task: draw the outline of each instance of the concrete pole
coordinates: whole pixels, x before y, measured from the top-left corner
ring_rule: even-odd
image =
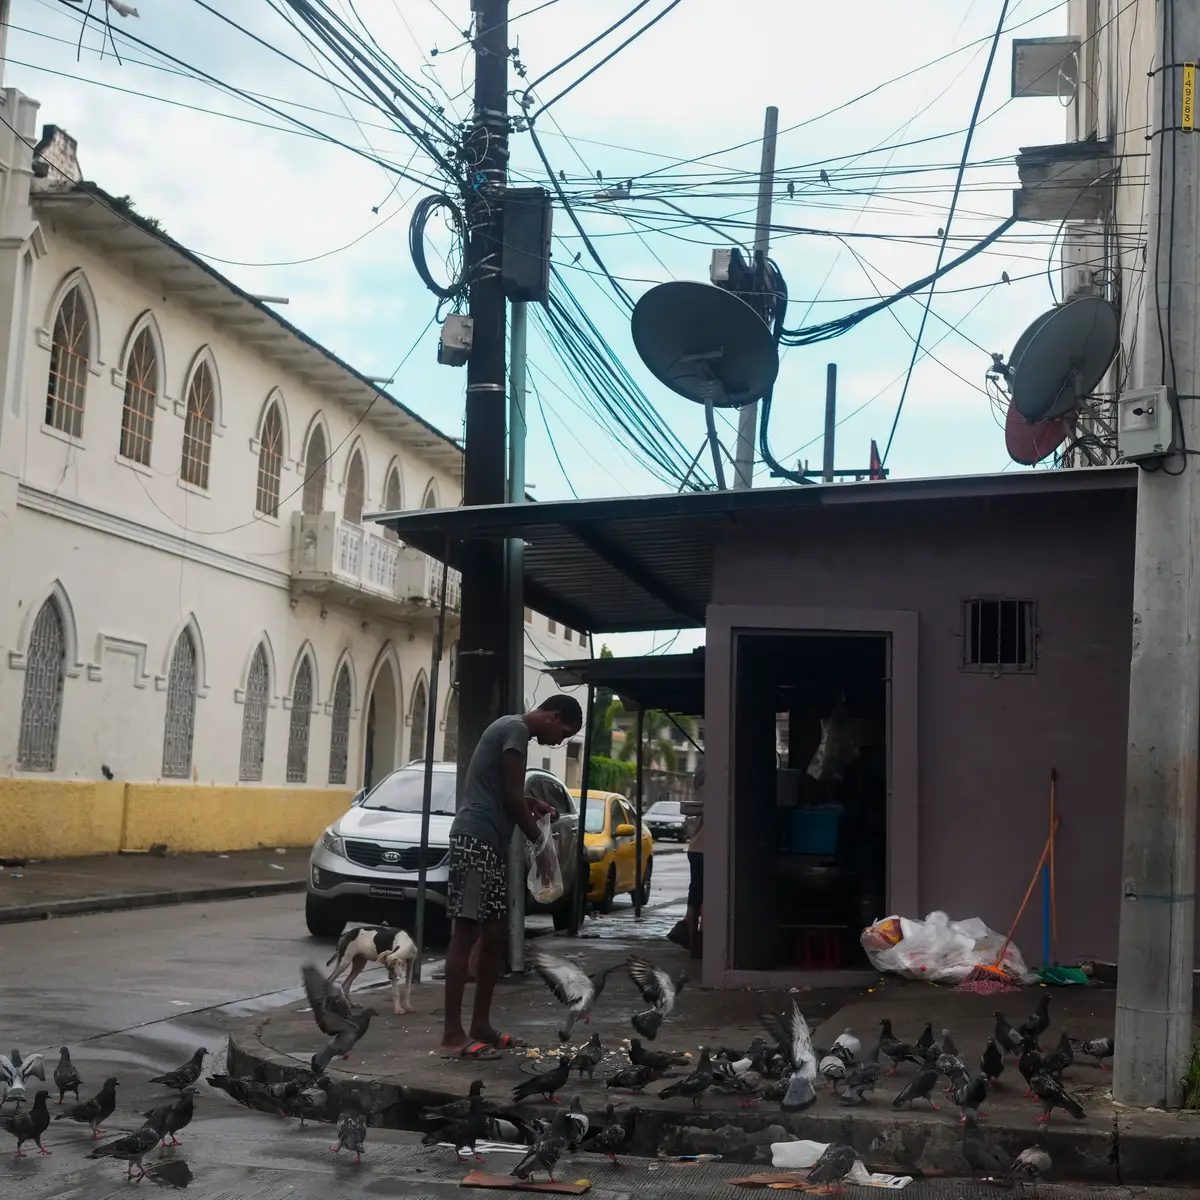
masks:
[[[1200,372],[1196,371],[1200,320],[1197,226],[1200,221],[1199,134],[1183,131],[1183,63],[1200,59],[1200,1],[1162,0],[1155,5],[1157,34],[1149,113],[1148,222],[1145,287],[1134,386],[1172,385],[1178,395],[1175,447],[1185,444],[1189,452],[1173,454],[1139,477],[1135,551],[1129,717],[1113,1093],[1119,1103],[1143,1107],[1177,1107],[1181,1099],[1181,1079],[1191,1047],[1197,785],[1197,754],[1200,749],[1200,576],[1195,559],[1200,538],[1200,462],[1193,456],[1200,447]]]
[[[823,449],[823,481],[828,483],[834,480],[835,460],[836,408],[837,382],[837,365],[831,362],[827,367],[827,379]]]
[[[642,816],[644,789],[644,725],[645,709],[639,705],[636,718],[636,736],[635,835],[635,890],[633,901],[635,920],[641,920],[641,897],[643,881],[642,842]]]
[[[754,249],[765,257],[769,254],[771,218],[778,119],[778,109],[772,105],[766,109],[763,135]],[[739,409],[738,432],[735,459],[735,489],[747,489],[753,487],[753,472],[756,453],[756,442],[759,405],[756,401]]]

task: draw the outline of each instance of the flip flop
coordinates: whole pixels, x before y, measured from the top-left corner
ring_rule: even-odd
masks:
[[[500,1049],[520,1049],[525,1048],[525,1044],[515,1036],[510,1034],[505,1033],[500,1035],[499,1041],[495,1044],[495,1048]]]
[[[447,1058],[455,1057],[469,1059],[477,1061],[490,1061],[497,1060],[502,1057],[496,1048],[485,1042],[477,1040],[473,1040],[466,1043],[460,1050],[457,1056],[446,1055]]]

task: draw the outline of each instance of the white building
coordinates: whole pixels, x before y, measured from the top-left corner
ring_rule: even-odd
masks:
[[[429,676],[442,567],[362,518],[373,510],[459,503],[460,447],[148,223],[81,179],[72,139],[50,126],[32,155],[37,104],[12,89],[0,93],[3,116],[22,136],[0,125],[0,805],[5,851],[50,856],[144,848],[159,842],[181,851],[306,844],[341,810],[354,789],[425,752]],[[449,619],[434,754],[453,758],[457,732],[455,695],[451,687],[460,587],[453,571],[447,585]],[[567,750],[559,748],[550,765],[565,775]]]

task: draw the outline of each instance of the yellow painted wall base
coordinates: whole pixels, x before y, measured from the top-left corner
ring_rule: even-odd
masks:
[[[59,858],[140,850],[162,843],[175,853],[218,852],[280,846],[295,847],[311,845],[327,825],[348,808],[352,792],[340,789],[230,787],[0,778],[0,853],[41,858]]]

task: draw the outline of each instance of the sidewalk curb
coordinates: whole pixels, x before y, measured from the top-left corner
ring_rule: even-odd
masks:
[[[18,906],[0,907],[0,925],[31,922],[66,916],[125,911],[143,908],[173,906],[211,901],[251,898],[261,896],[303,892],[306,887],[306,879],[278,881],[270,880],[223,886],[93,896]]]

